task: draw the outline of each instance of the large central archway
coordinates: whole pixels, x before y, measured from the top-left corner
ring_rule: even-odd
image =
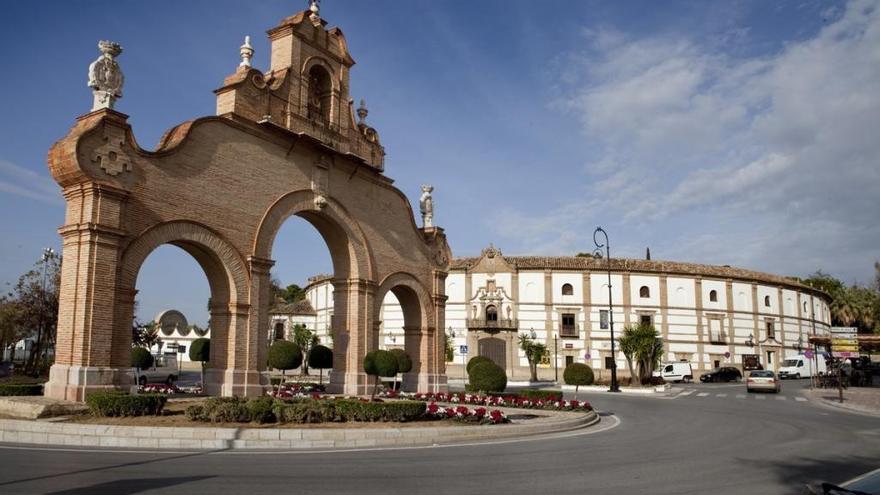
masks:
[[[341,31],[309,18],[308,11],[287,18],[269,32],[272,60],[266,73],[243,64],[217,91],[217,116],[189,121],[167,132],[156,151],[142,150],[135,141],[126,116],[106,107],[81,116],[68,135],[50,149],[49,167],[67,202],[66,223],[60,230],[64,242],[57,353],[45,394],[56,398],[80,400],[91,390],[128,386],[130,331],[137,276],[146,256],[165,243],[187,250],[206,272],[211,292],[212,355],[207,390],[224,395],[255,395],[263,393],[269,323],[268,314],[272,247],[281,223],[295,214],[313,225],[328,245],[334,267],[334,370],[331,376],[332,391],[363,393],[368,385],[362,370],[363,355],[377,347],[377,322],[382,297],[391,290],[404,306],[406,342],[414,361],[414,371],[404,380],[409,388],[445,389],[445,369],[436,329],[443,328],[446,275],[450,253],[443,230],[435,227],[417,228],[408,200],[384,174],[384,152],[375,129],[366,125],[366,109],[358,109],[356,123],[349,93],[349,70],[354,64]]]

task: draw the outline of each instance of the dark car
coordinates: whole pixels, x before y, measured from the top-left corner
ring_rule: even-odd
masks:
[[[721,367],[713,370],[702,375],[699,379],[703,382],[727,382],[739,380],[742,378],[742,374],[737,368],[729,367]]]
[[[14,364],[8,361],[0,362],[0,378],[7,377],[12,375],[14,371]]]

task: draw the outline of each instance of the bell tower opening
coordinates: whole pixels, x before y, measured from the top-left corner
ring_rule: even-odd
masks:
[[[316,121],[326,125],[330,123],[332,87],[330,75],[325,68],[319,65],[315,65],[309,70],[308,89],[307,115],[309,120]]]

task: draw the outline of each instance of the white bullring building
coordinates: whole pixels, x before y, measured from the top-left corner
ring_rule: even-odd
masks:
[[[826,335],[830,330],[829,295],[789,278],[730,267],[662,261],[611,258],[613,314],[609,315],[607,260],[588,257],[561,257],[505,256],[491,245],[478,257],[453,259],[446,282],[446,334],[454,341],[455,359],[446,366],[450,380],[463,376],[461,364],[476,355],[486,355],[504,367],[512,380],[525,380],[529,376],[527,360],[516,344],[521,333],[547,344],[549,355],[539,367],[540,378],[553,379],[570,362],[587,362],[601,378],[607,378],[612,360],[610,322],[613,317],[616,338],[629,325],[650,321],[661,334],[665,347],[664,361],[688,361],[696,374],[723,365],[742,367],[744,359],[758,360],[765,369],[777,369],[781,358],[807,350],[809,335]],[[332,345],[328,330],[333,305],[331,277],[310,278],[306,298],[314,310],[313,323],[305,325],[317,331],[322,342]],[[383,348],[403,347],[403,315],[394,295],[389,292],[382,309],[379,346]],[[273,323],[293,324],[293,316],[275,313]],[[619,352],[615,359],[621,376],[627,372],[625,359]]]

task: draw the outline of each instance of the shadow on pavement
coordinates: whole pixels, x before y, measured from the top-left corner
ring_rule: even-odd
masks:
[[[100,493],[111,493],[117,495],[125,495],[139,493],[150,490],[168,487],[194,481],[200,481],[214,476],[192,476],[190,477],[148,478],[128,479],[111,481],[83,487],[51,492],[47,492],[51,495],[84,495]]]
[[[864,473],[877,469],[880,465],[880,459],[868,457],[847,456],[828,460],[797,458],[786,461],[769,462],[765,460],[742,459],[742,463],[753,466],[757,471],[764,471],[769,468],[773,470],[781,483],[792,488],[794,493],[801,493],[800,489],[810,482],[828,482],[839,484]]]

